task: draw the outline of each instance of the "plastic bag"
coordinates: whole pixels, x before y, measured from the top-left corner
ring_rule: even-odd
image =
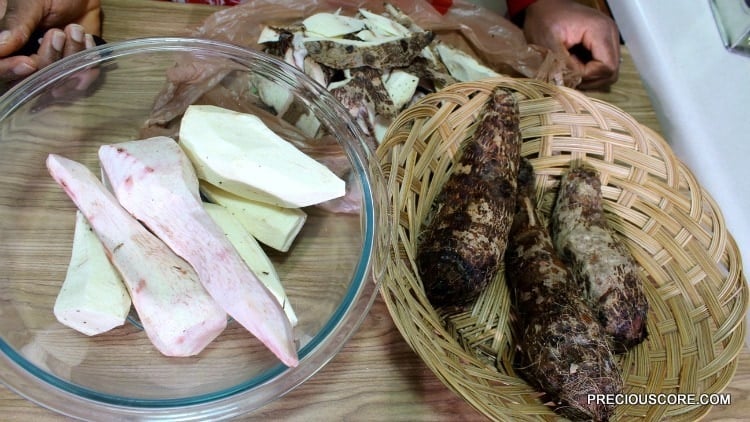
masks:
[[[580,75],[565,66],[565,58],[545,48],[527,43],[521,29],[499,14],[465,1],[454,1],[446,16],[438,13],[428,1],[391,0],[390,3],[402,10],[424,29],[434,31],[439,39],[474,55],[486,65],[501,73],[538,79],[561,85],[575,86],[580,80]],[[243,46],[258,49],[262,48],[256,42],[263,26],[271,24],[281,25],[300,21],[313,14],[320,12],[332,12],[340,9],[344,15],[354,15],[360,7],[380,14],[384,9],[383,0],[340,0],[336,1],[316,0],[301,2],[293,0],[248,0],[241,5],[220,11],[209,17],[191,35],[213,39],[227,41]]]
[[[426,1],[391,0],[390,3],[403,11],[423,29],[433,31],[437,38],[472,55],[499,73],[548,81],[559,85],[576,86],[580,81],[580,74],[566,67],[566,58],[547,49],[527,43],[521,30],[503,16],[479,6],[463,1],[455,1],[446,15],[441,15]],[[258,50],[262,49],[257,40],[264,26],[297,23],[316,13],[341,11],[344,15],[354,15],[360,7],[376,13],[384,12],[383,0],[314,0],[302,2],[295,0],[249,0],[242,4],[221,10],[208,17],[202,24],[186,35],[220,41]],[[156,101],[149,125],[164,125],[177,116],[191,103],[221,80],[222,72],[219,65],[186,60],[167,76],[168,84]]]

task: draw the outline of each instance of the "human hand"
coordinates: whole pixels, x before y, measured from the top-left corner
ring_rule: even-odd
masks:
[[[100,0],[0,0],[0,82],[7,82],[21,79],[63,57],[94,46],[93,35],[99,35],[101,31]]]
[[[620,50],[619,35],[615,22],[609,17],[597,10],[578,3],[572,0],[538,0],[527,7],[523,28],[525,36],[530,43],[546,47],[556,51],[567,51],[571,66],[582,74],[582,80],[578,87],[582,89],[598,89],[608,87],[618,79],[620,60]]]

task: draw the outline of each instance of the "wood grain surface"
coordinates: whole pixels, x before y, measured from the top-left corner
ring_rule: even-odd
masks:
[[[378,297],[362,326],[337,356],[317,374],[281,399],[239,420],[332,421],[481,421],[485,418],[440,382],[406,344],[395,327],[382,300]],[[149,0],[102,0],[105,16],[103,37],[110,42],[146,36],[169,35],[183,35],[219,7],[178,4]],[[618,106],[631,114],[642,123],[658,131],[659,127],[651,104],[628,52],[624,48],[622,69],[618,83],[610,91],[590,94]],[[731,394],[732,405],[713,408],[705,420],[737,421],[746,420],[750,411],[750,352],[745,348],[741,355],[737,372],[726,391]],[[0,385],[0,421],[64,421],[69,419],[45,409]]]

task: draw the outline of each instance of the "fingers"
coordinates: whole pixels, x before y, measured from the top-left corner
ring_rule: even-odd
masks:
[[[0,82],[14,81],[28,76],[37,70],[36,64],[30,57],[22,56],[14,56],[11,57],[0,59]]]
[[[31,58],[35,61],[37,68],[41,69],[62,58],[66,42],[66,33],[59,29],[51,29],[45,33],[40,42],[40,45],[37,53],[32,55]]]
[[[86,43],[86,34],[83,26],[76,24],[70,24],[65,27],[64,31],[66,38],[65,46],[63,52],[63,58],[83,50],[87,48]],[[89,37],[93,42],[93,38]]]
[[[613,66],[607,63],[598,60],[592,55],[587,61],[581,61],[578,56],[571,54],[568,61],[568,67],[581,75],[581,80],[577,87],[579,89],[584,90],[605,89],[614,84],[617,80],[619,76],[619,56],[617,60],[617,66]]]
[[[590,7],[571,0],[536,0],[527,9],[524,25],[524,33],[528,41],[556,51],[562,50],[567,52],[569,59],[569,69],[576,72],[581,72],[581,83],[578,87],[582,89],[604,88],[617,81],[620,62],[619,34],[615,22],[608,16]]]
[[[63,58],[85,49],[85,32],[83,27],[77,24],[69,24],[64,29],[66,40],[63,52]]]
[[[92,35],[86,33],[81,25],[71,24],[62,29],[50,29],[37,41],[31,41],[38,43],[38,49],[28,56],[13,56],[0,59],[0,81],[13,81],[21,79],[63,58],[89,48],[95,47],[96,43]]]
[[[585,89],[596,89],[605,88],[613,84],[617,81],[619,75],[620,59],[620,52],[619,35],[615,29],[614,33],[609,27],[606,31],[602,31],[595,35],[595,40],[587,43],[591,52],[591,59],[583,64],[582,84],[578,88]]]
[[[610,65],[594,60],[584,64],[582,76],[582,80],[578,87],[579,89],[584,90],[601,89],[608,88],[616,82],[619,76],[618,67],[611,67]]]
[[[616,25],[612,19],[602,14],[596,24],[592,24],[591,30],[584,34],[582,42],[591,50],[593,60],[587,63],[584,69],[583,81],[587,86],[599,88],[608,86],[617,81],[620,64],[620,39],[619,32]]]
[[[24,46],[29,39],[42,18],[43,9],[39,7],[21,2],[12,2],[8,5],[6,0],[6,5],[3,9],[5,13],[0,22],[0,26],[3,30],[0,33],[0,56],[4,57],[10,55]]]
[[[46,32],[40,43],[39,51],[31,56],[35,63],[38,69],[45,67],[62,58],[95,46],[94,38],[89,34],[85,34],[83,26],[76,24],[69,24],[63,30],[57,29],[52,29]]]
[[[10,55],[22,48],[27,41],[30,35],[29,33],[23,32],[15,29],[11,30],[4,30],[0,31],[0,57],[5,57]]]
[[[84,1],[58,0],[53,1],[45,0],[0,0],[0,57],[6,57],[17,53],[29,41],[34,42],[34,31],[44,32],[47,28],[63,28],[63,25],[78,24],[78,28],[86,28],[72,33],[65,31],[68,37],[75,39],[75,43],[71,44],[69,52],[81,51],[85,44],[84,33],[90,33],[98,36],[101,32],[101,9],[99,0],[88,0]]]

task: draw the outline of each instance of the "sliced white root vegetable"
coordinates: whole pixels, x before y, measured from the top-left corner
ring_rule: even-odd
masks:
[[[310,138],[315,138],[320,132],[322,126],[320,122],[317,118],[312,112],[308,112],[308,113],[301,115],[294,124],[304,135]]]
[[[280,38],[280,34],[277,30],[272,28],[268,26],[264,26],[261,31],[257,43],[261,44],[271,42],[277,42]]]
[[[306,221],[307,215],[304,211],[298,208],[285,208],[250,200],[230,193],[204,182],[201,186],[201,191],[207,199],[228,209],[250,234],[260,242],[282,252],[287,252]]]
[[[345,195],[345,183],[327,168],[299,150],[274,132],[257,116],[208,105],[190,105],[182,118],[179,134],[180,145],[190,158],[199,178],[234,194],[258,201],[291,208],[310,206]]]
[[[291,325],[278,301],[248,267],[220,228],[205,211],[199,196],[198,181],[190,161],[178,144],[171,138],[161,136],[147,139],[102,146],[99,150],[100,163],[120,203],[132,214],[168,245],[176,253],[192,265],[204,287],[225,311],[257,338],[287,366],[297,366],[298,360]]]
[[[398,111],[407,104],[411,100],[415,93],[419,83],[419,77],[404,71],[396,69],[390,72],[384,82],[385,88]]]
[[[460,50],[447,45],[444,43],[437,43],[436,49],[446,67],[451,75],[459,81],[473,81],[498,76],[499,74],[481,63],[473,57],[466,53]]]
[[[315,81],[324,86],[327,84],[328,77],[325,70],[323,69],[321,65],[310,57],[306,56],[303,61],[303,70],[305,74],[309,76]]]
[[[131,307],[131,300],[127,290],[119,274],[107,257],[105,249],[82,213],[77,211],[71,256],[65,279],[54,304],[53,312],[59,322],[88,336],[97,335],[124,324]]]
[[[397,22],[384,16],[371,12],[365,9],[360,9],[359,12],[365,19],[366,26],[377,35],[381,37],[392,37],[394,36],[401,37],[410,35],[411,31],[409,29]]]
[[[289,109],[293,100],[293,96],[291,92],[283,87],[264,78],[258,78],[256,85],[257,85],[260,99],[265,104],[273,108],[277,116],[283,116]]]
[[[292,326],[296,326],[298,319],[289,301],[274,265],[260,245],[253,236],[249,234],[245,228],[235,216],[226,208],[217,204],[203,202],[204,208],[222,230],[248,266],[259,279],[270,291],[279,302],[282,307]]]
[[[227,322],[227,315],[207,293],[190,265],[179,257],[126,211],[88,168],[81,164],[52,153],[47,159],[47,167],[52,176],[73,201],[86,218],[107,251],[113,264],[123,279],[147,336],[160,352],[168,356],[189,356],[197,354],[225,329]]]
[[[441,68],[443,65],[442,61],[439,56],[439,55],[433,46],[434,42],[433,44],[429,45],[422,49],[419,56],[427,60],[430,66],[437,68]]]
[[[319,36],[326,37],[338,37],[360,31],[365,28],[365,22],[359,19],[338,14],[321,12],[310,16],[303,20],[303,24],[307,33],[312,33]]]
[[[372,41],[376,39],[377,35],[372,31],[368,29],[364,29],[366,30],[359,31],[356,35],[356,37],[363,41]]]

